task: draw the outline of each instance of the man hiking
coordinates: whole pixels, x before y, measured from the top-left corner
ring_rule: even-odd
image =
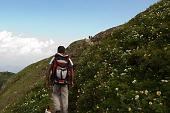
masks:
[[[73,63],[69,57],[69,56],[65,54],[65,48],[64,46],[60,46],[58,47],[58,51],[55,55],[51,60],[50,63],[50,67],[49,72],[51,76],[50,77],[50,82],[51,82],[53,86],[53,90],[52,97],[54,103],[55,113],[68,113],[68,87],[69,85],[73,86],[74,73],[73,72]]]

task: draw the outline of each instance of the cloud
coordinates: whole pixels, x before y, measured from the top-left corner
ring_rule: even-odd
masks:
[[[56,52],[56,48],[58,44],[53,40],[51,39],[42,39],[31,37],[26,37],[26,38],[20,35],[17,35],[11,32],[5,31],[1,31],[0,34],[0,66],[7,65],[18,66],[16,67],[20,66],[22,67],[37,61],[48,57],[52,55]]]
[[[41,54],[45,50],[51,46],[53,46],[55,42],[54,41],[50,39],[51,40],[42,40],[35,38],[24,38],[18,35],[19,36],[14,36],[12,32],[11,32],[4,31],[0,32],[0,52],[11,53],[17,53],[19,55],[25,55],[30,53],[35,54]]]

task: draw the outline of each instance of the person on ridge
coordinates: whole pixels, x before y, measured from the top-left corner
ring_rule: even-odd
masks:
[[[73,63],[69,56],[65,54],[65,47],[63,46],[59,46],[58,49],[58,51],[51,60],[50,63],[50,67],[49,71],[50,75],[50,79],[49,79],[53,86],[52,98],[54,103],[55,111],[55,113],[68,113],[68,87],[69,85],[73,86],[74,73],[73,72]]]

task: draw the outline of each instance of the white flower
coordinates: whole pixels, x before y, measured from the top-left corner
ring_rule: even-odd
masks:
[[[138,93],[138,91],[135,91],[135,93]]]
[[[128,72],[128,70],[126,69],[123,70],[126,72]]]
[[[78,89],[78,93],[80,93],[80,89]]]
[[[133,84],[137,82],[137,80],[133,80],[132,82]]]
[[[156,101],[158,99],[155,98],[152,100]]]
[[[161,95],[161,91],[157,91],[156,93],[159,97]]]
[[[114,73],[113,72],[109,75],[112,77],[114,77]]]
[[[122,73],[120,74],[121,76],[126,75],[126,73]]]
[[[144,57],[148,56],[146,55],[148,54],[144,54]]]
[[[139,99],[139,95],[136,95],[135,98],[135,100]]]
[[[142,108],[138,108],[138,110],[142,110]]]
[[[129,55],[131,52],[131,50],[126,50],[126,51]]]
[[[120,88],[115,88],[116,91],[120,90],[118,89]]]
[[[161,80],[161,82],[168,83],[168,80]]]
[[[117,71],[119,70],[115,69],[112,71],[119,72]]]
[[[131,111],[131,107],[130,108],[129,106],[128,111]]]
[[[152,56],[150,55],[152,54],[148,54],[148,57]]]
[[[149,104],[150,105],[154,104],[150,101]]]
[[[140,91],[141,94],[145,93],[143,92],[145,91]]]
[[[160,105],[163,105],[163,103],[160,103]]]
[[[167,47],[164,47],[164,50],[167,50]]]
[[[145,90],[145,94],[148,95],[148,90]]]

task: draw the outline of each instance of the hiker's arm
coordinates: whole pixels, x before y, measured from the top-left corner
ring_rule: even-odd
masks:
[[[52,64],[49,64],[48,74],[50,77],[52,70]]]
[[[72,67],[71,72],[71,84],[74,85],[74,71]]]
[[[70,69],[71,78],[70,79],[72,80],[70,81],[72,86],[74,86],[74,66],[72,61],[69,57]]]
[[[53,60],[54,62],[55,57],[52,57],[52,58],[49,63],[49,67],[48,74],[51,75],[53,64]]]
[[[54,56],[49,63],[48,72],[48,84],[49,86],[52,85],[51,80],[52,72],[53,66]]]
[[[51,64],[49,64],[47,72],[47,85],[49,88],[52,84],[51,83],[50,77],[51,79],[51,74],[52,68]]]

